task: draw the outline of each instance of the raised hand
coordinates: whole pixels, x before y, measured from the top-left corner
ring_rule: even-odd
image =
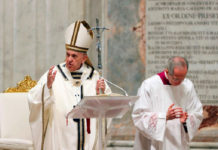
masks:
[[[54,82],[57,71],[53,72],[54,66],[52,66],[49,70],[47,77],[47,87],[50,89],[52,86],[53,82]]]

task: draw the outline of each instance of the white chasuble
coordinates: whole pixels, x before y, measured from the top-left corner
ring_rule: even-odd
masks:
[[[202,105],[196,94],[194,87],[192,83],[189,79],[185,79],[180,85],[174,86],[164,83],[163,79],[159,75],[155,75],[144,81],[138,91],[138,96],[141,96],[135,104],[132,115],[133,120],[134,124],[137,129],[135,137],[135,142],[134,149],[137,150],[188,150],[188,143],[193,137],[198,129],[203,117],[202,114]],[[175,104],[175,107],[180,107],[188,113],[188,119],[186,120],[187,128],[188,132],[185,132],[185,128],[179,119],[170,120],[166,121],[166,114],[168,109],[171,104]]]
[[[86,119],[70,119],[66,120],[67,113],[77,105],[80,101],[83,96],[96,96],[96,84],[99,77],[98,72],[94,70],[90,67],[85,64],[77,71],[82,71],[81,79],[79,84],[75,84],[75,80],[72,78],[71,74],[66,67],[64,62],[58,66],[61,68],[56,67],[53,69],[57,71],[57,73],[51,89],[47,89],[47,74],[48,72],[43,75],[35,87],[29,92],[28,96],[30,111],[30,123],[31,127],[34,146],[35,150],[42,150],[42,137],[44,137],[43,150],[96,150],[97,138],[97,119],[90,119],[90,122]],[[42,133],[42,110],[44,106],[44,129],[45,133]],[[109,94],[112,92],[106,84],[105,94]],[[44,99],[44,105],[42,105],[42,99]],[[44,88],[44,92],[42,91]]]

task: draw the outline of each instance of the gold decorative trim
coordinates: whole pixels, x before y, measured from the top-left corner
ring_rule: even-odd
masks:
[[[75,24],[73,33],[71,41],[71,45],[76,45],[77,38],[80,26],[80,21],[77,21]]]
[[[65,45],[66,49],[67,50],[71,50],[81,52],[87,52],[88,50],[88,48],[84,48],[75,46],[72,46],[67,44]]]
[[[3,93],[7,93],[22,92],[27,92],[37,84],[37,82],[33,80],[32,79],[30,76],[25,76],[24,79],[25,80],[23,80],[16,84],[18,85],[15,87],[9,88],[4,91],[3,92]]]

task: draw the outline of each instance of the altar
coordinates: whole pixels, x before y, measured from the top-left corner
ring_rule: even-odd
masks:
[[[32,140],[30,127],[29,122],[29,111],[27,97],[27,93],[0,93],[0,149],[21,149],[32,150]]]

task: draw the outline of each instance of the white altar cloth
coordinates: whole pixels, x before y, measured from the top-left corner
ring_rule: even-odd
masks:
[[[28,150],[32,149],[32,140],[30,127],[29,122],[29,110],[27,98],[27,93],[0,93],[0,150],[1,148],[10,149],[28,149]]]

